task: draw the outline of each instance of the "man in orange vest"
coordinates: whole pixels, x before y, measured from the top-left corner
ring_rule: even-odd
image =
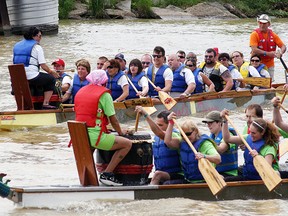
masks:
[[[268,68],[268,71],[273,81],[274,81],[274,59],[275,57],[280,58],[286,51],[286,47],[285,45],[277,34],[275,33],[269,28],[271,24],[271,20],[269,16],[265,14],[262,14],[261,16],[257,18],[258,23],[260,27],[256,29],[251,33],[250,38],[250,46],[252,50],[252,54],[257,54],[261,56],[261,63],[265,64]],[[277,46],[281,49],[277,51],[276,53],[276,50]]]

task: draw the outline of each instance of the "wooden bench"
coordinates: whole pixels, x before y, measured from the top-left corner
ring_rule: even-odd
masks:
[[[17,110],[34,110],[35,108],[35,104],[37,103],[41,103],[41,106],[44,100],[44,96],[32,96],[31,93],[28,80],[27,79],[24,64],[16,64],[12,65],[9,65],[8,67],[12,85],[12,87],[17,105]],[[53,94],[50,100],[52,102],[60,102],[61,98],[57,95]]]
[[[85,122],[73,121],[68,121],[68,126],[73,148],[75,158],[78,172],[78,174],[81,185],[86,186],[91,185],[95,186],[99,186],[95,165],[93,157],[93,152],[91,149],[86,123]]]

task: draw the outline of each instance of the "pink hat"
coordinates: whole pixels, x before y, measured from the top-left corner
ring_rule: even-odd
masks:
[[[65,67],[65,63],[64,60],[63,60],[59,58],[59,59],[54,60],[52,63],[52,65],[57,64],[61,66]]]
[[[86,79],[92,84],[100,86],[104,85],[107,82],[108,78],[106,72],[103,70],[95,70],[91,71],[87,76]]]

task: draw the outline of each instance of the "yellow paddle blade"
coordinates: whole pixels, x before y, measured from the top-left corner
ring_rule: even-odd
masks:
[[[164,106],[165,106],[167,110],[171,110],[177,103],[170,95],[163,91],[159,91],[158,93],[160,100]]]
[[[270,88],[271,88],[271,84],[272,80],[271,78],[259,77],[246,77],[245,79],[244,77],[242,81],[248,84],[261,87]]]
[[[151,115],[155,113],[156,111],[157,113],[157,109],[153,106],[154,107],[143,107],[143,109],[148,113],[146,114]]]
[[[203,158],[202,157],[199,161],[198,159],[198,166],[200,171],[202,175],[209,187],[211,191],[215,196],[224,189],[227,185],[222,176],[218,173],[214,167],[207,159]]]
[[[279,156],[281,157],[286,153],[288,152],[288,139],[285,139],[281,141],[279,145]]]
[[[274,190],[281,182],[282,180],[280,177],[271,166],[265,159],[265,158],[260,155],[258,155],[253,158],[253,163],[256,169],[264,182],[264,183],[268,189],[270,191]]]

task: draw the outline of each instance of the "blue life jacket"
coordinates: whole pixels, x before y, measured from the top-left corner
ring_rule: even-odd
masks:
[[[231,64],[228,66],[228,70],[231,72],[235,67],[236,69],[235,65]],[[236,80],[233,79],[233,85],[231,89],[231,90],[235,90],[236,88]]]
[[[261,77],[266,77],[263,75],[261,75],[261,70],[267,65],[263,64],[261,64],[256,68],[258,72]]]
[[[115,100],[123,93],[123,90],[120,84],[119,86],[117,83],[120,78],[124,75],[124,72],[120,70],[112,79],[108,74],[107,72],[108,79],[109,77],[106,87],[111,90],[111,95],[114,101]]]
[[[128,76],[128,77],[131,81],[135,87],[138,91],[142,91],[142,87],[138,84],[140,79],[144,76],[144,72],[141,72],[138,74],[134,77],[133,78],[131,74],[126,75]],[[132,86],[133,85],[129,85],[129,94],[127,98],[128,99],[134,98],[138,98],[138,97],[136,92]]]
[[[185,81],[185,77],[185,73],[183,73],[184,76],[181,76],[180,73],[185,66],[186,65],[182,64],[174,71],[173,72],[173,78],[174,76],[172,84],[171,92],[183,92],[187,89],[187,85]]]
[[[85,79],[84,81],[81,81],[78,75],[79,74],[75,74],[73,80],[72,96],[72,103],[74,103],[74,98],[76,94],[82,87],[87,85],[89,84],[88,80]]]
[[[249,154],[249,150],[246,148],[244,152],[244,156],[245,162],[243,166],[243,176],[246,178],[244,179],[260,180],[261,178],[258,173],[254,166],[253,161],[253,157]],[[255,142],[252,141],[251,135],[247,135],[249,136],[245,139],[251,148],[256,150],[259,153],[262,148],[265,144],[265,140],[263,139],[261,139]]]
[[[155,80],[154,82],[155,86],[159,86],[161,89],[165,87],[165,80],[163,76],[164,71],[168,68],[168,65],[164,64],[158,70],[155,76]],[[147,76],[153,83],[152,77],[154,66],[155,65],[151,64],[150,65],[147,72]],[[158,92],[154,90],[154,88],[149,82],[149,93],[148,91],[149,96],[154,96],[158,95]]]
[[[155,168],[155,170],[157,170],[164,171],[170,173],[177,173],[182,172],[182,169],[180,161],[180,156],[178,150],[168,148],[166,144],[165,145],[164,140],[162,140],[157,136],[155,136],[153,145],[152,145]],[[179,132],[175,129],[173,129],[173,132]]]
[[[229,148],[228,150],[221,154],[221,163],[216,166],[216,170],[220,173],[230,171],[239,169],[238,168],[238,157],[237,146],[234,148]],[[214,134],[210,134],[210,137],[215,141],[217,145],[219,145],[223,137],[222,131],[221,130],[217,136],[217,138]],[[236,133],[234,129],[233,128],[229,128],[229,131],[234,135],[236,135]]]
[[[198,78],[199,73],[203,71],[199,68],[196,68],[193,72],[195,79],[196,86],[194,92],[195,93],[203,93],[204,91],[204,84],[200,83],[199,79]]]
[[[186,141],[182,141],[180,145],[180,151],[181,161],[184,173],[184,175],[185,179],[190,180],[203,180],[203,177],[198,167],[198,161],[199,160],[195,159],[195,155],[188,143]],[[200,136],[200,139],[193,143],[193,145],[197,151],[203,142],[207,140],[213,142],[211,138],[208,135],[204,134]]]
[[[37,43],[38,42],[33,39],[29,40],[24,39],[19,42],[16,43],[13,49],[13,64],[19,64],[23,63],[27,68],[30,64],[30,59],[31,57],[36,59],[35,57],[31,56],[32,50],[33,48]],[[38,65],[34,65],[38,67],[40,66]]]

